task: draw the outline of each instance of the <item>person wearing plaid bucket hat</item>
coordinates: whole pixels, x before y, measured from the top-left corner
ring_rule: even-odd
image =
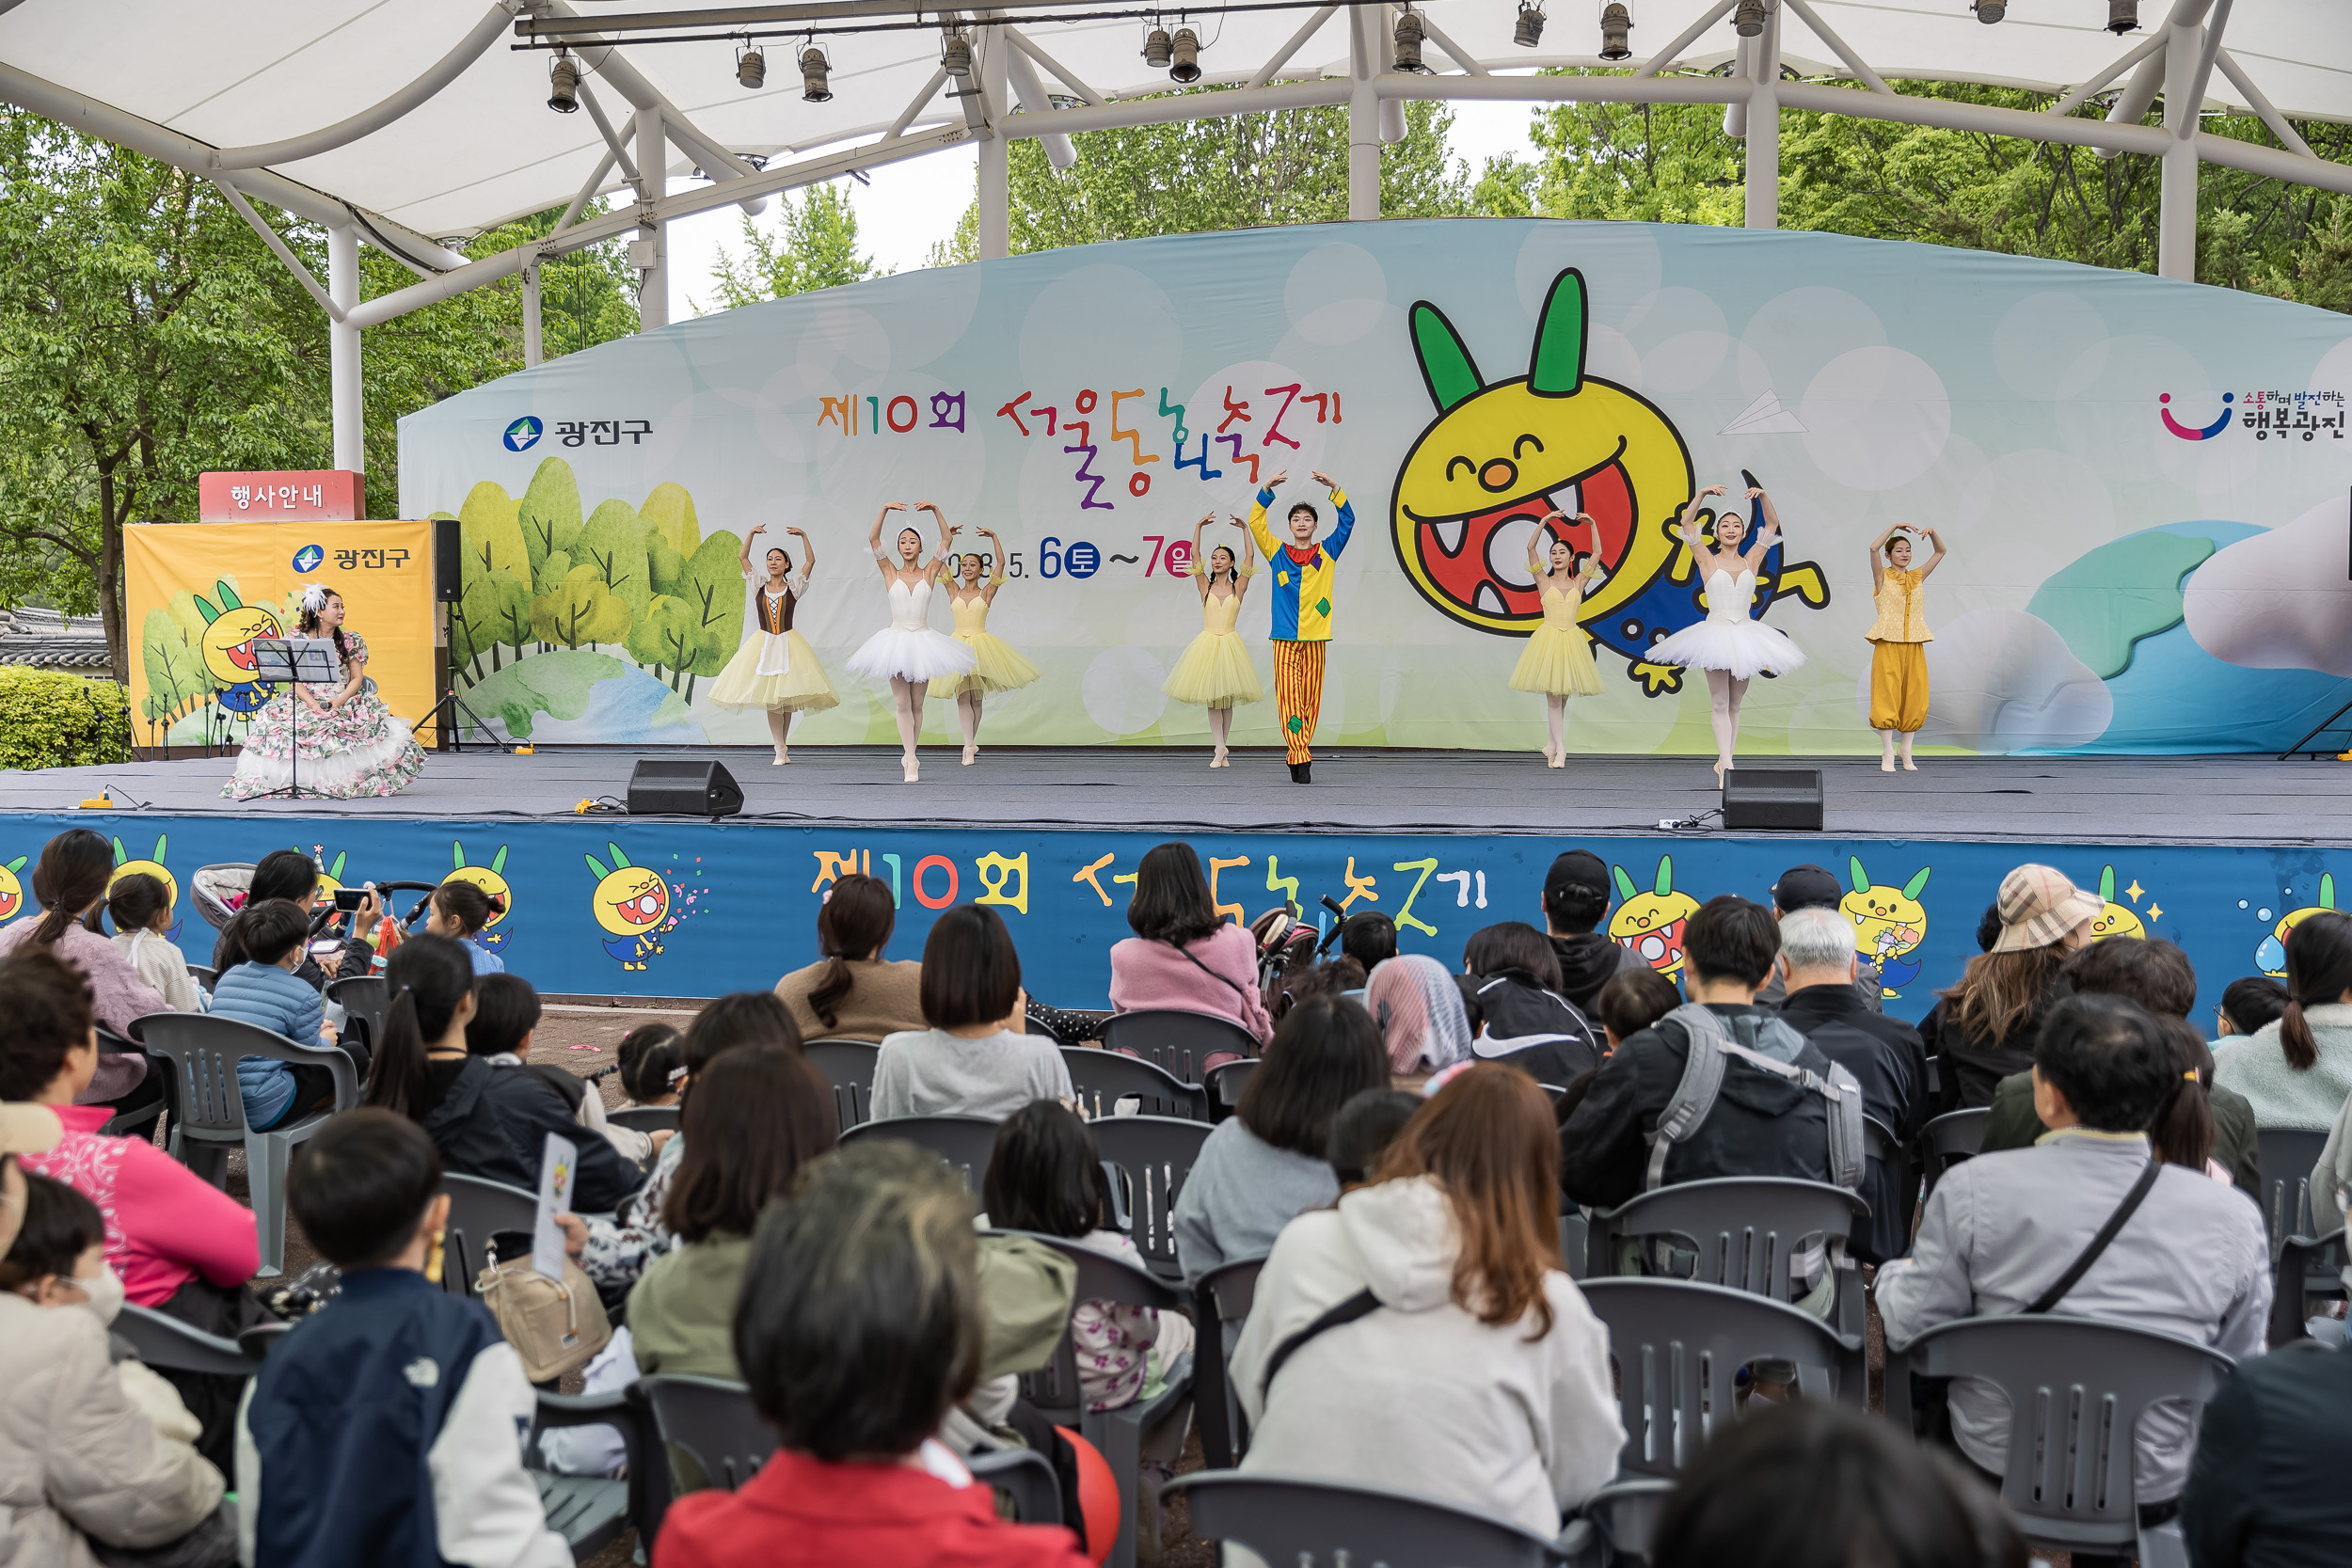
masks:
[[[1958,984],[1944,991],[1919,1029],[1931,1055],[1941,1059],[1938,1112],[1989,1106],[2000,1079],[2030,1069],[2034,1041],[2048,1007],[2071,991],[2060,972],[2068,956],[2089,942],[2091,923],[2105,906],[2098,895],[2083,891],[2053,866],[2028,863],[2005,876],[1994,903],[2000,928],[1989,950],[1971,959]]]

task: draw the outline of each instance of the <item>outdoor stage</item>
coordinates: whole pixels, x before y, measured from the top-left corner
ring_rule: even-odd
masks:
[[[1679,919],[1717,892],[1760,897],[1787,864],[1818,861],[1850,880],[1866,943],[1894,956],[1895,1011],[1916,1016],[1974,950],[1973,930],[2002,873],[2024,860],[2047,860],[2088,887],[2109,885],[2109,930],[2164,935],[2186,946],[2212,995],[2232,977],[2279,964],[2264,945],[2289,912],[2334,903],[2333,870],[2351,872],[2352,797],[2326,764],[2252,756],[1931,758],[1915,774],[1883,775],[1871,758],[1752,758],[1756,767],[1820,766],[1824,775],[1826,825],[1821,834],[1661,831],[1716,804],[1709,766],[1700,757],[1575,757],[1558,771],[1533,756],[1336,749],[1319,753],[1314,786],[1291,785],[1278,752],[1237,752],[1231,770],[1209,771],[1204,751],[992,750],[967,769],[952,747],[927,750],[922,784],[899,781],[895,749],[800,747],[790,768],[770,768],[765,749],[711,749],[745,789],[744,813],[725,820],[575,813],[582,799],[622,798],[636,753],[612,749],[435,754],[418,785],[389,800],[230,802],[217,793],[233,768],[228,758],[0,774],[0,921],[29,908],[29,858],[62,827],[88,826],[116,838],[123,862],[158,862],[174,876],[291,845],[318,849],[340,879],[436,881],[458,870],[509,894],[513,911],[492,933],[515,967],[547,990],[690,995],[762,986],[814,958],[813,922],[823,886],[846,868],[871,872],[898,889],[902,913],[891,956],[915,958],[932,912],[963,900],[994,903],[1014,927],[1033,990],[1064,1006],[1101,1006],[1136,861],[1155,841],[1184,835],[1210,865],[1221,905],[1247,917],[1289,896],[1312,911],[1321,895],[1396,917],[1407,946],[1456,962],[1469,933],[1498,919],[1537,920],[1542,874],[1560,848],[1584,841],[1613,865],[1612,931],[1676,961]],[[112,812],[72,810],[104,786],[114,793]]]

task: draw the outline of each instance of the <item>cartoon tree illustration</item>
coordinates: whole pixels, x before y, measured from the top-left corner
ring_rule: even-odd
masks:
[[[214,689],[201,656],[188,631],[167,610],[150,610],[142,623],[141,656],[148,689],[140,715],[150,723],[151,743],[167,743],[170,727],[207,699]]]
[[[695,675],[718,675],[740,641],[744,597],[739,559],[740,540],[729,531],[720,531],[705,538],[689,560],[678,593],[693,620],[697,640],[691,657],[683,666],[689,676],[685,696],[691,704]]]
[[[613,499],[599,503],[569,551],[576,566],[584,565],[594,568],[613,597],[628,607],[632,619],[644,612],[652,594],[648,585],[644,526],[634,509],[624,501]]]
[[[686,601],[665,594],[655,594],[650,600],[646,612],[632,624],[627,645],[630,656],[659,675],[666,665],[672,672],[670,683],[675,690],[678,685],[678,674],[691,663],[702,632]]]
[[[654,488],[638,513],[648,525],[659,531],[671,550],[682,558],[691,557],[701,545],[701,534],[693,502],[690,494],[683,486],[673,482],[664,482]]]
[[[489,482],[475,484],[456,516],[461,526],[461,545],[464,567],[469,576],[478,571],[503,569],[522,576],[529,573],[532,564],[519,520],[520,500],[509,498],[501,485]]]
[[[532,635],[532,597],[529,586],[514,572],[501,567],[468,574],[463,595],[452,611],[452,662],[470,686],[480,677],[474,664],[486,651],[492,672],[502,666],[498,649],[501,644],[512,645],[519,655]]]
[[[573,566],[552,594],[532,600],[532,627],[541,641],[575,649],[597,642],[623,641],[632,622],[628,605],[614,596],[593,565]]]
[[[582,515],[576,478],[566,463],[559,457],[548,457],[541,463],[518,504],[518,518],[532,572],[535,578],[548,556],[570,550],[582,526]]]

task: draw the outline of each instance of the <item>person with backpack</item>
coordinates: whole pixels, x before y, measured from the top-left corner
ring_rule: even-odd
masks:
[[[1930,1328],[1964,1318],[2054,1312],[2183,1337],[2239,1359],[2263,1355],[2273,1283],[2264,1215],[2242,1190],[2155,1157],[2144,1129],[2161,1122],[2187,1084],[2163,1021],[2122,996],[2076,994],[2055,1004],[2035,1044],[2034,1092],[2039,1118],[2052,1130],[2032,1147],[1982,1154],[1947,1170],[1930,1196],[1911,1256],[1880,1268],[1875,1292],[1889,1351],[1902,1351]],[[2169,1518],[2188,1475],[2196,1414],[2177,1402],[2157,1402],[2137,1419],[2134,1486],[2143,1528]],[[1950,1433],[1963,1457],[1997,1481],[2009,1461],[2009,1397],[1983,1380],[1960,1377],[1948,1386]],[[2076,1568],[2106,1560],[2076,1552]]]

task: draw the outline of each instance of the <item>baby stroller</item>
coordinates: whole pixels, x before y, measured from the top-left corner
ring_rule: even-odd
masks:
[[[250,863],[224,863],[199,867],[193,875],[190,885],[198,910],[215,929],[224,929],[247,897],[255,866]],[[391,881],[375,884],[389,913],[393,911],[393,894],[413,891],[420,895],[405,917],[394,916],[404,936],[423,914],[431,895],[437,884],[414,881]],[[310,931],[314,938],[338,917],[332,903],[323,903],[313,913]]]

